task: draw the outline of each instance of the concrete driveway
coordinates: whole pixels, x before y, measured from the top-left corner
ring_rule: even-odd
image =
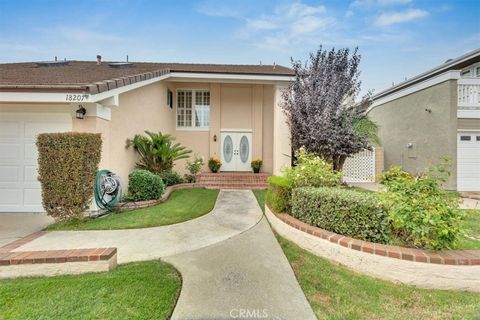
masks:
[[[53,219],[44,213],[0,213],[0,247],[33,233],[41,230],[53,222]]]

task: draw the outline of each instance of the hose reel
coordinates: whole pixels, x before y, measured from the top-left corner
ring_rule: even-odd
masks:
[[[120,198],[121,194],[121,185],[119,177],[112,172],[108,170],[103,169],[98,172],[96,176],[95,183],[95,200],[97,205],[102,209],[106,210],[111,211],[118,202]]]

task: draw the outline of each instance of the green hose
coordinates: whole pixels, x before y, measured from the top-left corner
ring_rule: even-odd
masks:
[[[112,211],[114,207],[118,202],[121,194],[120,189],[121,191],[119,182],[112,172],[107,170],[103,169],[97,173],[95,181],[95,188],[94,192],[95,200],[99,208]],[[113,191],[108,192],[102,187],[102,183],[106,177],[110,177],[118,182],[118,187]],[[107,201],[107,195],[109,199]]]

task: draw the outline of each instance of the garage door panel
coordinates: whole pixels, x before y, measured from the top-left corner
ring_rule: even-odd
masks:
[[[35,143],[29,142],[28,142],[24,144],[24,159],[27,160],[35,160],[35,163],[38,157],[38,150]]]
[[[37,166],[25,166],[24,169],[24,182],[30,182],[28,183],[34,182],[34,183],[38,182],[38,173]]]
[[[18,166],[0,166],[0,182],[3,183],[14,183],[18,182],[21,178],[20,176],[21,168]]]
[[[3,205],[17,205],[20,203],[21,199],[21,194],[20,189],[4,188],[0,188],[0,204]]]
[[[480,140],[477,140],[478,132],[462,132],[458,134],[457,143],[457,189],[460,191],[480,191]]]
[[[23,196],[24,201],[23,201],[25,205],[37,205],[42,202],[41,191],[42,190],[38,188],[32,189],[25,188],[23,193],[24,197]]]
[[[42,208],[41,187],[38,178],[37,162],[38,154],[35,142],[39,133],[64,132],[72,131],[72,119],[69,113],[62,114],[32,113],[22,113],[0,113],[0,212],[40,212],[45,210]]]
[[[5,121],[0,121],[0,138],[12,138],[19,137],[20,135],[21,130],[21,126],[19,122]]]
[[[21,151],[22,149],[21,145],[18,143],[16,143],[0,142],[0,161],[18,161],[21,159],[22,155]]]

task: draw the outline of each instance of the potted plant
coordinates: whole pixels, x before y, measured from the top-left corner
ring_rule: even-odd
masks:
[[[255,160],[251,161],[251,166],[253,170],[254,173],[259,173],[262,165],[263,164],[262,160],[256,159],[258,160]]]
[[[214,173],[217,173],[219,170],[222,164],[221,162],[218,158],[212,157],[210,159],[209,157],[208,165],[209,169]]]

